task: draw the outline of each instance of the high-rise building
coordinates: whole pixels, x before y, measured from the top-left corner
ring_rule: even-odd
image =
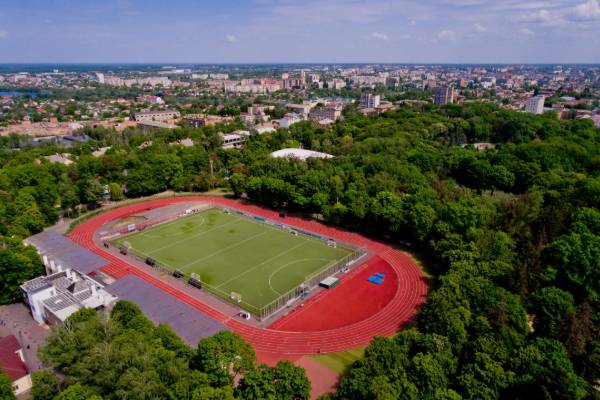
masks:
[[[542,114],[544,109],[545,97],[546,96],[540,95],[529,98],[526,102],[525,107],[526,112],[537,114]]]
[[[451,86],[440,86],[436,87],[435,91],[434,104],[439,105],[444,105],[453,103],[454,99],[454,88]]]
[[[365,93],[361,95],[360,104],[360,108],[363,109],[372,108],[376,108],[379,106],[380,102],[380,95],[376,95],[369,93]]]

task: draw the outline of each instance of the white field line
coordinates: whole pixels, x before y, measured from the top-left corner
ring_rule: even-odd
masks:
[[[156,227],[158,229],[153,229],[151,228],[147,230],[149,231],[140,232],[140,236],[146,237],[149,238],[162,239],[163,237],[152,234],[150,233],[154,233],[161,232],[160,228],[167,227],[171,227],[166,224],[164,226],[160,226]],[[181,232],[179,233],[169,234],[169,237],[173,237],[184,236],[188,233],[184,232]],[[194,228],[197,228],[204,225],[205,223],[205,219],[202,215],[200,223]],[[172,222],[179,221],[181,220],[176,220]]]
[[[260,232],[241,241],[237,242],[229,246],[224,247],[208,255],[201,258],[197,259],[190,263],[181,266],[182,270],[201,261],[205,260],[214,256],[221,253],[234,248],[240,245],[270,232],[268,230],[266,231]]]
[[[174,242],[172,242],[166,245],[148,252],[148,254],[151,254],[159,251],[173,246],[203,235],[204,235],[210,232],[221,228],[232,224],[238,221],[238,219],[235,219],[235,220],[222,224],[210,229],[191,236],[185,238]]]
[[[272,272],[269,277],[268,282],[269,288],[274,292],[280,296],[281,296],[285,295],[281,293],[273,288],[271,282],[273,276],[281,270],[291,265],[307,261],[315,260],[322,261],[330,262],[331,260],[323,258],[304,258],[306,259],[295,260],[285,264],[279,267]]]
[[[246,270],[234,277],[233,277],[226,281],[218,285],[217,288],[218,288],[238,279],[239,278],[251,272],[257,268],[267,263],[304,245],[309,241],[304,241],[300,243],[279,253],[276,255]]]

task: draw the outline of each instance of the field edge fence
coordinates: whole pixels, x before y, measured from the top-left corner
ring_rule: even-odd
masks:
[[[368,253],[367,249],[349,243],[336,241],[336,246],[338,243],[344,248],[348,249],[352,252],[341,259],[335,260],[319,270],[305,277],[302,283],[291,289],[266,305],[260,308],[245,302],[232,299],[232,295],[202,281],[200,286],[207,291],[234,306],[239,307],[252,314],[260,320],[263,321],[290,305],[294,301],[300,298],[318,286],[323,279],[338,274],[347,270],[357,261]],[[125,255],[131,255],[143,263],[168,274],[173,276],[177,269],[138,251],[131,247],[127,248],[122,244],[127,237],[150,228],[156,227],[193,214],[177,214],[177,215],[143,223],[133,231],[129,232],[120,230],[118,237],[105,241],[111,243]],[[213,208],[233,212],[237,214],[265,224],[287,230],[293,230],[300,234],[328,242],[330,238],[299,228],[252,214],[232,207],[210,202],[200,211],[205,211]],[[189,284],[190,275],[180,271],[182,275],[178,277]],[[152,258],[152,265],[148,263],[148,258]]]

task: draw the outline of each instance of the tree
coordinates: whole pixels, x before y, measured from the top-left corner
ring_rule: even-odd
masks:
[[[575,312],[575,307],[573,297],[569,292],[553,287],[546,287],[533,293],[528,300],[530,311],[535,315],[534,322],[534,327],[536,335],[559,339],[564,332],[565,325]]]
[[[600,299],[600,292],[596,283],[600,281],[600,237],[589,232],[573,233],[559,237],[544,250],[544,258],[547,264],[545,276],[558,286],[570,291],[578,301],[588,298]]]
[[[91,388],[84,386],[78,383],[70,386],[55,397],[54,400],[102,400],[102,398],[95,393]]]
[[[0,304],[8,304],[20,300],[22,296],[20,285],[27,281],[43,274],[44,269],[38,254],[34,248],[30,246],[24,246],[19,240],[4,238],[0,238],[0,276],[3,276],[0,280]]]
[[[19,191],[13,205],[14,209],[14,219],[11,224],[15,227],[21,228],[21,230],[15,230],[17,234],[22,234],[25,236],[40,232],[45,225],[44,217],[40,211],[37,203],[30,188],[26,188]]]
[[[110,199],[113,201],[119,201],[124,199],[124,196],[121,187],[118,183],[109,183]]]
[[[248,400],[272,400],[279,399],[274,382],[273,373],[273,369],[265,365],[259,365],[259,366],[247,372],[241,380],[236,392],[238,397]]]
[[[221,331],[213,336],[200,340],[196,354],[190,361],[190,366],[195,369],[208,374],[215,380],[215,384],[221,386],[231,384],[237,376],[242,375],[253,369],[255,361],[255,352],[251,345],[246,342],[236,333],[228,331]]]
[[[515,375],[515,384],[505,391],[505,396],[509,398],[530,399],[571,399],[575,400],[584,398],[587,394],[587,386],[584,380],[575,373],[566,351],[560,342],[552,339],[538,338],[531,344],[518,350],[512,362]]]
[[[310,382],[307,377],[305,370],[295,365],[289,361],[279,361],[272,372],[275,389],[277,394],[276,398],[283,400],[297,400],[306,399],[310,398],[311,386]]]
[[[111,318],[122,325],[126,326],[135,318],[143,315],[141,311],[137,305],[129,301],[125,300],[121,300],[116,303],[111,312]]]
[[[94,206],[94,207],[101,203],[103,196],[103,189],[101,184],[95,179],[89,179],[81,183],[80,195],[83,203],[85,203]]]
[[[12,388],[12,383],[8,376],[5,375],[3,371],[0,370],[0,400],[14,400],[15,398]]]
[[[234,173],[230,176],[229,180],[229,184],[233,192],[235,197],[238,198],[243,194],[245,189],[244,186],[245,181],[246,177],[243,174],[239,173]]]
[[[60,386],[59,382],[57,378],[51,371],[47,370],[42,370],[32,374],[32,388],[30,394],[32,400],[53,400],[60,390]]]

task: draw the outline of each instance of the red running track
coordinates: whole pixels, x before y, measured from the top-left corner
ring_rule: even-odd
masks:
[[[364,265],[357,269],[353,276],[343,276],[339,284],[331,291],[323,290],[313,298],[304,303],[303,307],[297,308],[273,323],[268,328],[279,330],[304,332],[330,330],[361,321],[375,314],[389,303],[398,291],[398,283],[394,269],[385,261],[376,255],[368,260]],[[368,277],[377,272],[385,274],[385,279],[383,283],[378,285],[368,281]]]
[[[388,336],[397,332],[414,318],[418,309],[425,300],[427,293],[426,280],[419,268],[406,254],[384,243],[368,239],[358,234],[325,226],[314,221],[295,217],[280,218],[276,212],[230,199],[206,197],[181,197],[177,198],[156,199],[112,209],[91,218],[78,225],[70,234],[71,239],[108,260],[109,264],[103,267],[103,271],[118,279],[128,274],[133,274],[141,278],[223,323],[253,345],[258,353],[268,353],[285,357],[309,354],[334,352],[348,350],[368,344],[374,336]],[[396,273],[397,283],[396,292],[389,302],[375,313],[359,321],[332,329],[304,332],[282,330],[269,328],[263,329],[247,325],[226,315],[163,281],[139,269],[105,250],[94,242],[94,234],[106,223],[123,217],[159,207],[186,202],[211,202],[238,209],[316,233],[367,248],[373,253],[379,256]],[[363,266],[355,270],[355,274],[359,274]]]

